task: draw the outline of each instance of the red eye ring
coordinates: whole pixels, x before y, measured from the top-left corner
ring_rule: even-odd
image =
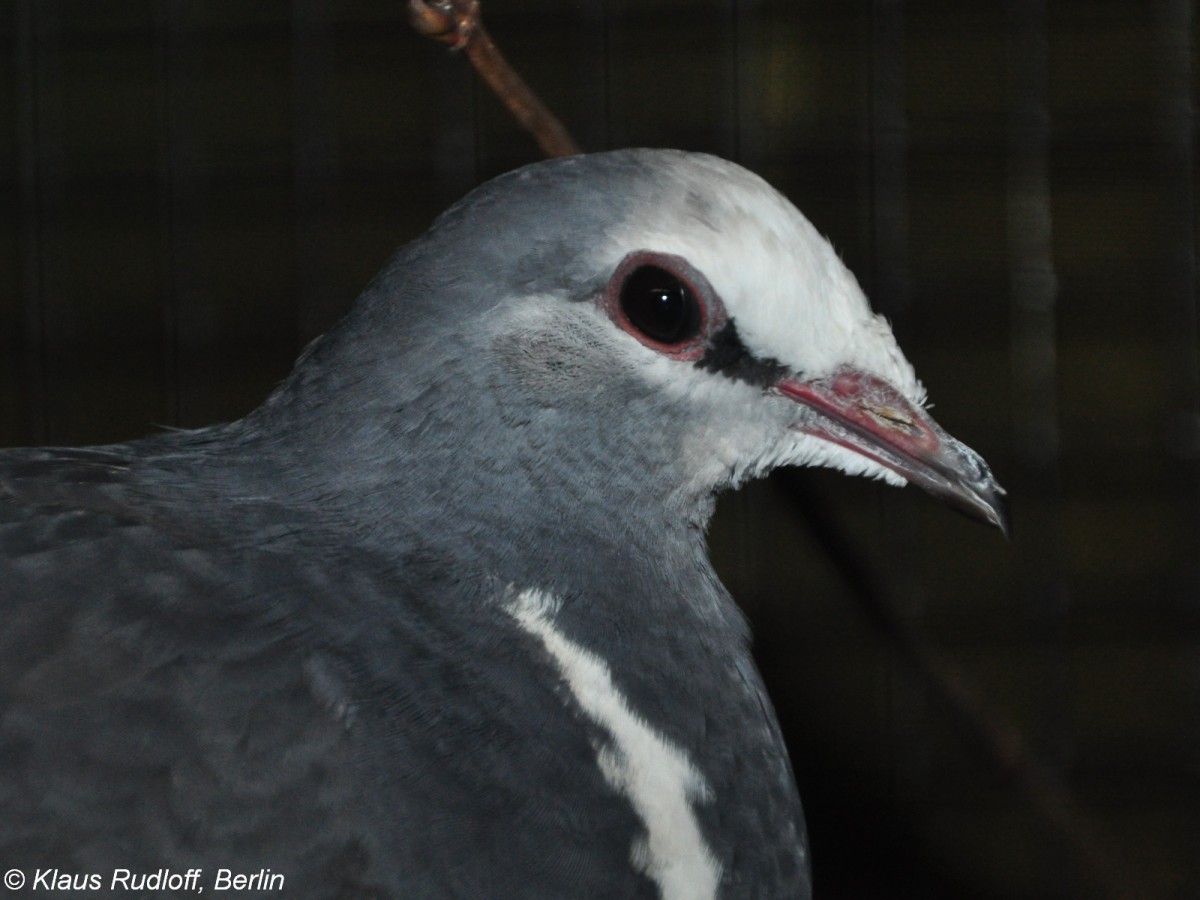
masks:
[[[725,309],[705,277],[681,256],[652,251],[638,250],[627,254],[618,265],[607,285],[602,300],[605,310],[615,324],[649,348],[672,358],[693,361],[702,357],[712,334],[726,321]]]

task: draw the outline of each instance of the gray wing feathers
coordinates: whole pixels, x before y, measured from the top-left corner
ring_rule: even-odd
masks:
[[[120,458],[74,452],[58,465],[26,452],[2,468],[0,488],[0,771],[0,863],[72,871],[110,871],[115,865],[138,871],[199,866],[282,872],[310,896],[372,895],[368,830],[355,816],[353,748],[344,721],[331,701],[328,679],[315,685],[313,656],[237,595],[238,567],[143,519],[131,505],[121,506]]]

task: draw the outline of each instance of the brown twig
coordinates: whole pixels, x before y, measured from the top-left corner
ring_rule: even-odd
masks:
[[[454,50],[463,50],[471,64],[520,125],[536,139],[543,152],[549,157],[577,155],[582,152],[561,123],[546,107],[507,62],[482,25],[479,0],[409,0],[410,19],[415,30],[426,37],[446,43]]]

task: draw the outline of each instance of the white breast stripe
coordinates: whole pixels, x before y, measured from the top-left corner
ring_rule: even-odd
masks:
[[[632,863],[658,884],[662,900],[709,900],[716,897],[721,869],[705,842],[691,804],[711,800],[711,792],[704,779],[682,751],[635,713],[612,681],[610,668],[602,659],[564,637],[552,624],[558,603],[543,591],[525,590],[507,610],[529,632],[537,636],[554,659],[574,697],[586,715],[610,734],[613,745],[598,750],[598,763],[607,782],[627,796],[646,829],[647,837],[631,848]]]

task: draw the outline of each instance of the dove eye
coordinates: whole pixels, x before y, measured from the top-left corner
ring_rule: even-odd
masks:
[[[605,301],[609,314],[620,327],[651,348],[677,358],[695,359],[702,353],[709,334],[724,320],[723,308],[705,279],[681,257],[647,251],[638,251],[628,255],[621,263],[612,277],[605,295]]]
[[[620,289],[620,307],[629,322],[644,335],[652,340],[663,344],[674,345],[695,337],[700,331],[702,320],[699,303],[686,283],[669,271],[654,265],[641,265],[627,275]]]

